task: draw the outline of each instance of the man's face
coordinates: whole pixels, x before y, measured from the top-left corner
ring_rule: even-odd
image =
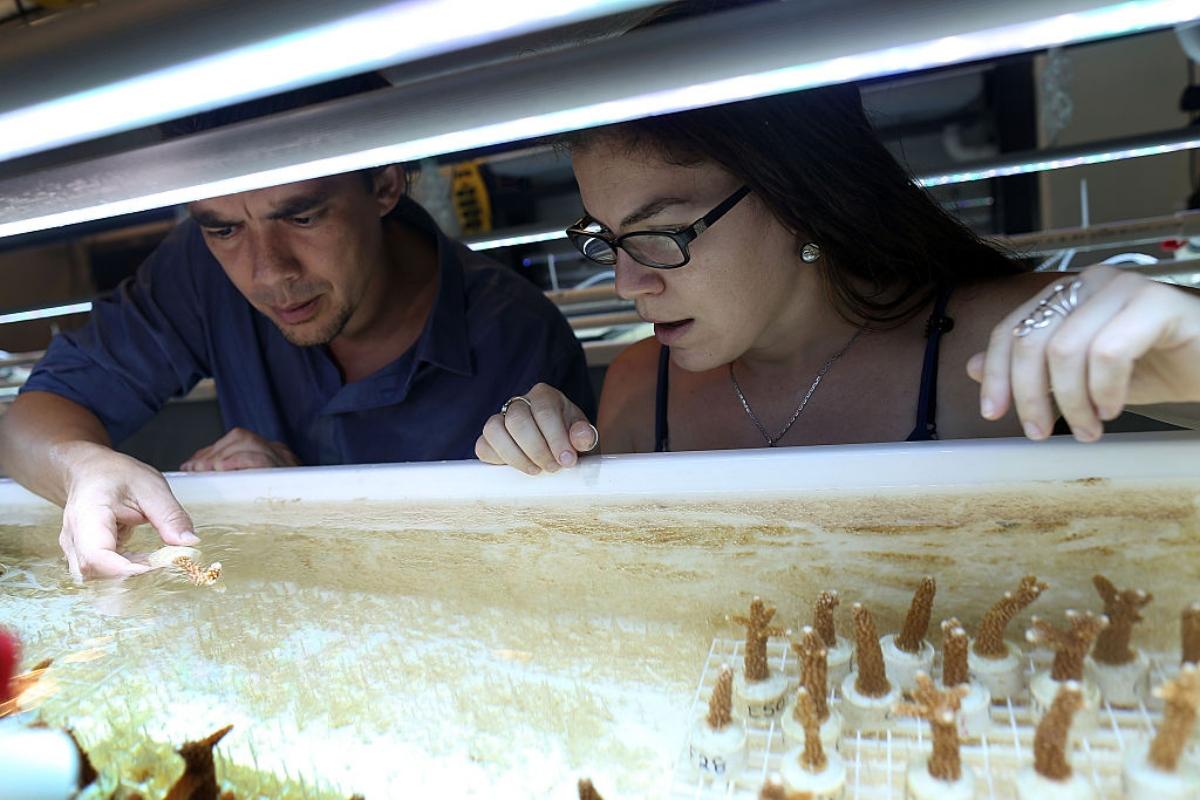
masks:
[[[399,169],[392,166],[377,173],[372,187],[361,173],[343,174],[195,202],[188,209],[201,228],[208,247],[238,290],[261,312],[270,318],[290,342],[299,346],[325,345],[353,324],[355,311],[386,263],[381,216],[393,208],[398,195],[385,186]]]

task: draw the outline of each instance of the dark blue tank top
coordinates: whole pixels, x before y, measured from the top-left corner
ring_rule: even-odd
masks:
[[[936,411],[939,355],[941,336],[953,329],[954,320],[945,314],[952,288],[944,288],[938,292],[933,311],[926,324],[925,332],[926,340],[915,426],[905,441],[924,441],[937,439]],[[660,352],[656,390],[655,428],[655,452],[669,452],[668,408],[669,386],[669,348],[661,347]]]

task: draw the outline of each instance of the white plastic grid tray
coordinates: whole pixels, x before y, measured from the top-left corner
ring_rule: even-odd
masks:
[[[845,729],[837,747],[848,768],[846,795],[849,800],[904,799],[905,775],[910,758],[927,756],[931,746],[926,722],[901,717],[887,733],[866,733]],[[1027,703],[1010,701],[992,706],[992,732],[962,745],[962,760],[975,772],[978,797],[993,800],[1015,799],[1014,778],[1019,770],[1033,762],[1032,746],[1035,729]],[[747,723],[748,759],[741,773],[718,779],[700,773],[688,760],[688,731],[685,735],[672,783],[672,798],[706,798],[755,799],[768,776],[779,771],[785,753],[798,745],[792,742],[784,743],[778,718]],[[1136,708],[1115,708],[1104,702],[1097,729],[1081,743],[1070,759],[1075,771],[1091,781],[1100,798],[1116,800],[1124,796],[1121,787],[1121,767],[1126,749],[1150,740],[1162,714],[1142,703]],[[743,639],[714,639],[693,699],[691,719],[701,719],[723,663],[739,670],[742,664]],[[793,694],[799,681],[799,665],[787,642],[773,639],[767,646],[771,667],[788,676]],[[1177,657],[1151,655],[1151,687],[1162,683],[1176,672]],[[1048,652],[1028,653],[1026,675],[1049,667],[1051,656]],[[831,697],[836,704],[839,694],[831,690]],[[935,663],[935,670],[940,676],[940,663]]]

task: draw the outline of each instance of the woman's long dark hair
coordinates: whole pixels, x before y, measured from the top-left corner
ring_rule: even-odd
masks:
[[[660,156],[677,165],[716,162],[746,185],[787,229],[797,234],[797,251],[807,240],[819,243],[823,257],[817,262],[833,306],[850,321],[881,326],[900,324],[929,304],[940,287],[959,285],[1022,271],[1023,267],[986,243],[946,212],[920,187],[882,144],[863,111],[858,88],[852,85],[840,85],[636,120],[572,134],[564,144],[576,150],[599,137]]]

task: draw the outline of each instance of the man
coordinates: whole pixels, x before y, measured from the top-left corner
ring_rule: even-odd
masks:
[[[170,397],[186,394],[202,377],[215,377],[222,416],[232,432],[191,458],[189,467],[200,469],[470,458],[481,424],[506,400],[539,381],[569,387],[568,394],[592,414],[594,403],[581,347],[564,319],[541,293],[518,276],[444,237],[426,212],[405,196],[405,173],[396,165],[198,201],[188,206],[191,218],[177,227],[113,298],[96,303],[86,328],[56,337],[0,424],[0,468],[23,485],[65,508],[60,542],[75,577],[132,575],[148,569],[118,553],[123,540],[134,526],[149,522],[167,544],[195,544],[193,525],[158,471],[111,448],[149,420]]]

